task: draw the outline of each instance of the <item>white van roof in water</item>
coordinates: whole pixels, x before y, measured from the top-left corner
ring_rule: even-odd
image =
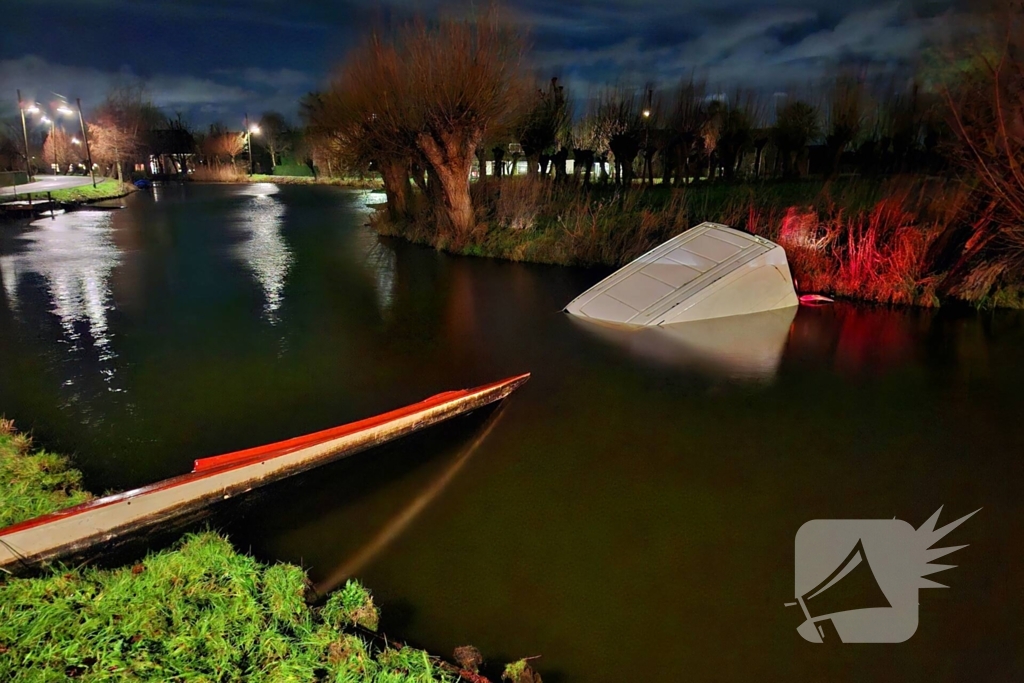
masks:
[[[784,249],[769,240],[714,223],[702,223],[655,248],[600,282],[572,301],[565,309],[569,314],[598,321],[636,326],[652,326],[754,313],[797,306],[798,302]]]

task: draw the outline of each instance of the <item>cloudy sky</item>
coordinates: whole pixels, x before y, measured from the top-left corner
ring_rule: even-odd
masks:
[[[244,115],[275,109],[294,119],[297,97],[318,87],[356,39],[371,25],[398,21],[413,12],[436,15],[438,0],[3,0],[0,48],[0,91],[13,97],[15,89],[44,103],[53,99],[52,93],[82,98],[85,109],[101,100],[112,84],[124,80],[143,80],[155,103],[201,127],[218,120],[235,127]],[[965,0],[521,0],[506,4],[513,17],[531,32],[531,63],[544,75],[560,75],[580,96],[608,83],[674,82],[694,71],[722,90],[748,86],[767,93],[809,86],[838,64],[855,65],[863,71],[883,73],[904,68]],[[447,8],[471,6],[465,1],[441,3]]]

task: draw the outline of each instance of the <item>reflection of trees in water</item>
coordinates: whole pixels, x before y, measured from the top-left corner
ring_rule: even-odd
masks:
[[[77,212],[35,222],[23,239],[23,251],[0,256],[0,272],[10,307],[16,312],[30,304],[22,280],[31,273],[40,276],[45,283],[50,305],[50,312],[57,316],[64,338],[74,351],[83,351],[91,347],[97,349],[99,360],[104,363],[115,358],[108,323],[108,314],[113,307],[110,283],[111,273],[120,261],[120,252],[111,238],[111,214],[107,212]],[[113,369],[105,367],[100,370],[108,382],[113,376]]]
[[[284,204],[274,196],[279,189],[271,184],[256,184],[244,187],[241,194],[251,197],[239,210],[237,217],[237,226],[247,237],[237,248],[237,254],[249,268],[263,291],[265,301],[263,310],[267,320],[273,324],[277,322],[277,312],[283,304],[285,283],[294,259],[292,254],[281,234],[285,209]]]
[[[362,263],[372,278],[379,312],[382,318],[386,318],[391,311],[394,300],[397,257],[393,249],[382,243],[376,233],[369,229],[360,229],[353,232],[359,246],[359,251],[363,256]]]

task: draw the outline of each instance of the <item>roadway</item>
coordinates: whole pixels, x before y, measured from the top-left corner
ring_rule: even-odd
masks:
[[[17,194],[43,192],[77,187],[90,184],[92,182],[89,176],[64,176],[42,175],[36,174],[36,182],[10,187],[0,187],[0,196],[13,195],[17,188]],[[98,178],[97,182],[103,179]]]

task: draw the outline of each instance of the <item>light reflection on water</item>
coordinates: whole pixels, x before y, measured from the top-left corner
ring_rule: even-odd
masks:
[[[250,199],[237,210],[236,225],[247,237],[237,248],[236,252],[250,270],[263,291],[265,302],[263,310],[265,319],[272,324],[279,322],[277,312],[282,306],[286,281],[293,262],[293,256],[281,234],[285,209],[284,205],[275,195],[280,191],[276,185],[269,183],[261,183],[241,187],[240,194]]]
[[[70,345],[72,353],[80,354],[94,347],[101,363],[100,372],[108,384],[115,375],[112,362],[117,356],[113,348],[113,336],[108,327],[108,313],[114,309],[110,285],[111,274],[120,261],[120,252],[111,237],[111,213],[103,211],[71,213],[36,221],[21,239],[23,250],[0,256],[0,270],[3,274],[3,286],[13,309],[17,311],[24,278],[34,274],[43,278],[50,301],[50,312],[58,317],[63,336],[62,341]]]

